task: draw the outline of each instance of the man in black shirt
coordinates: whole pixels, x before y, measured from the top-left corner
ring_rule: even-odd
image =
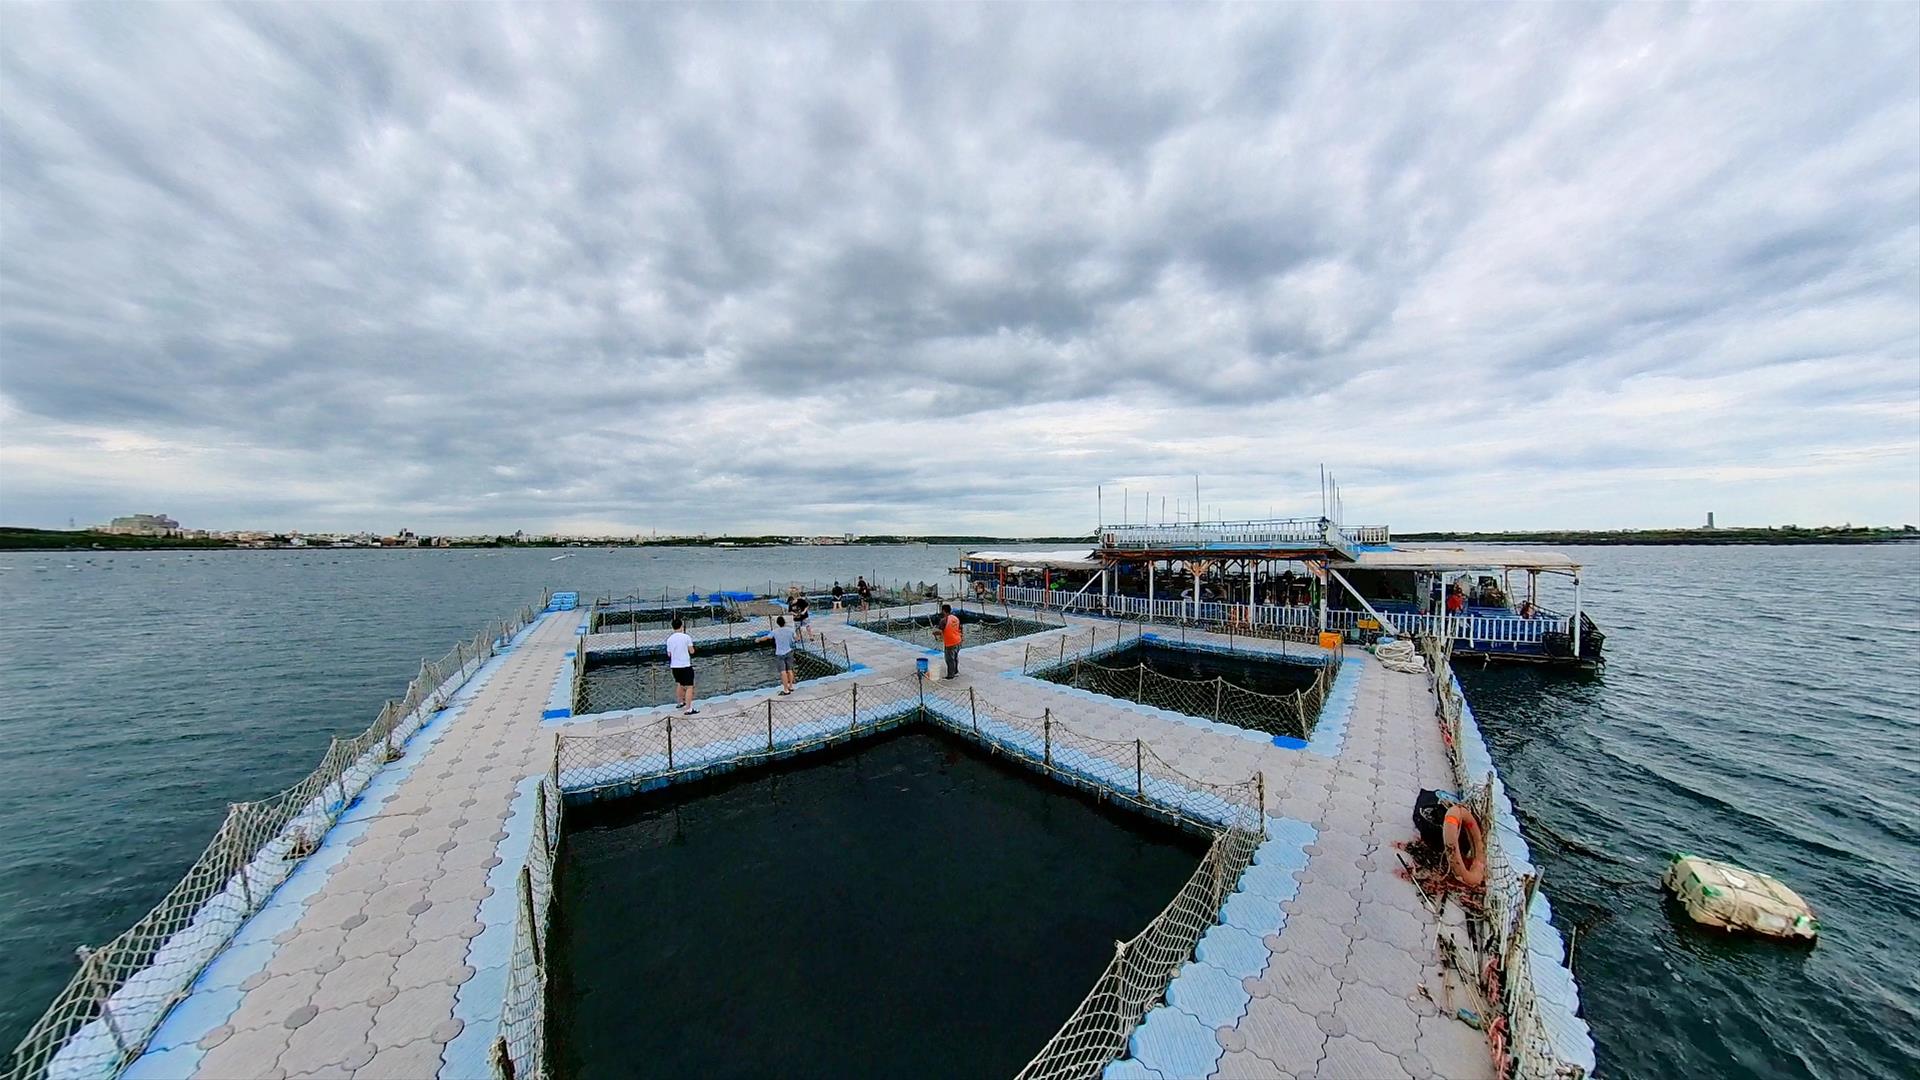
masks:
[[[794,616],[794,624],[796,635],[805,641],[808,622],[809,604],[807,597],[802,593],[789,603],[789,610]]]

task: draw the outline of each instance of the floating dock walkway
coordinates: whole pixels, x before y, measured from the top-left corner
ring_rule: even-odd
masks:
[[[1260,841],[1195,950],[1126,1036],[1124,1051],[1081,1071],[1113,1077],[1496,1077],[1496,1059],[1520,1076],[1590,1072],[1593,1050],[1541,899],[1528,889],[1516,918],[1540,925],[1515,945],[1531,962],[1505,969],[1527,973],[1528,1032],[1483,1033],[1452,1015],[1470,1000],[1443,967],[1441,937],[1461,934],[1457,908],[1438,916],[1404,872],[1396,845],[1414,839],[1410,806],[1418,788],[1458,788],[1461,760],[1491,769],[1450,677],[1392,670],[1366,653],[1348,650],[1309,739],[1292,741],[1062,686],[1026,675],[1029,647],[1093,655],[1126,637],[1111,620],[1065,616],[1056,630],[963,650],[959,680],[925,683],[946,702],[972,702],[975,728],[983,715],[1048,718],[1090,739],[1139,747],[1204,784],[1239,785],[1260,776]],[[551,891],[545,864],[559,812],[548,791],[580,793],[588,782],[563,774],[556,738],[644,732],[674,711],[668,706],[577,718],[569,708],[575,668],[588,645],[586,610],[547,610],[463,679],[340,811],[322,838],[190,981],[161,1021],[117,1038],[139,1040],[123,1073],[130,1077],[435,1077],[462,1080],[538,1072],[524,1042],[528,991],[514,966],[526,964],[526,927]],[[851,670],[802,683],[781,709],[852,693],[857,701],[899,700],[927,649],[850,625],[850,613],[816,610],[813,625]],[[121,1062],[72,1053],[96,1023],[27,1071],[16,1053],[14,1075],[114,1075]],[[767,751],[783,742],[768,688],[700,701],[701,718],[764,714]],[[1496,832],[1525,851],[1502,793],[1494,789]],[[1084,754],[1076,768],[1093,773],[1113,765]],[[631,634],[608,633],[592,643],[615,649]],[[1227,639],[1188,631],[1193,646]]]

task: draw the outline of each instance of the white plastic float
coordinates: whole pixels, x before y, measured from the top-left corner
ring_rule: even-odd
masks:
[[[1676,855],[1662,882],[1684,905],[1690,917],[1699,923],[1732,931],[1743,930],[1768,936],[1812,941],[1818,936],[1819,925],[1810,906],[1792,890],[1773,877],[1724,863],[1684,854]]]

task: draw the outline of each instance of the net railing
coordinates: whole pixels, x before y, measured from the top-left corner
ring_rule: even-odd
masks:
[[[634,662],[596,665],[577,664],[572,710],[577,715],[649,708],[673,702],[676,683],[662,653],[653,663],[634,657]],[[770,645],[762,645],[745,652],[695,653],[696,681],[706,695],[711,696],[776,685],[779,679]],[[850,654],[843,644],[832,648],[819,643],[794,643],[794,663],[797,680],[804,681],[839,674],[852,668]]]
[[[646,605],[625,601],[605,601],[596,603],[589,616],[589,632],[594,634],[635,628],[650,630],[669,627],[672,619],[678,616],[687,628],[742,621],[747,618],[737,605],[726,604],[670,605],[666,606]]]
[[[1065,627],[1067,623],[1029,618],[992,611],[967,610],[962,619],[965,646],[976,646],[1000,642]],[[904,611],[889,611],[876,618],[850,620],[848,626],[923,645],[935,642],[934,630],[939,614],[936,606],[928,606],[926,610],[917,612],[910,607]]]
[[[1144,633],[1144,623],[1124,621],[1110,626],[1090,626],[1071,630],[1045,642],[1030,643],[1025,647],[1022,664],[1022,674],[1034,674],[1043,669],[1066,664],[1075,659],[1088,659],[1120,650],[1138,643]]]
[[[551,773],[541,778],[536,788],[533,827],[527,860],[516,880],[515,934],[510,953],[499,1032],[491,1046],[490,1059],[496,1077],[506,1080],[537,1080],[548,1075],[546,1049],[547,961],[555,879],[554,866],[560,837],[563,800]]]
[[[1155,671],[1143,661],[1127,667],[1102,664],[1096,658],[1129,645],[1124,625],[1113,636],[1090,630],[1085,648],[1067,652],[1068,642],[1078,643],[1076,635],[1063,635],[1057,658],[1048,645],[1029,645],[1023,668],[1025,674],[1062,685],[1230,725],[1304,740],[1310,737],[1340,669],[1341,655],[1338,649],[1326,652],[1310,686],[1276,696],[1243,688],[1222,677],[1200,680],[1175,677]]]
[[[487,626],[436,660],[425,661],[402,697],[383,706],[374,722],[357,736],[332,738],[319,766],[293,786],[261,800],[232,804],[213,838],[183,876],[153,908],[122,933],[98,949],[79,949],[79,969],[11,1053],[6,1078],[112,1076],[138,1058],[170,1009],[186,997],[195,978],[300,863],[381,767],[400,756],[403,743],[453,696],[454,692],[547,607],[545,596],[539,609],[528,605],[508,619]]]
[[[1093,1076],[1125,1052],[1129,1036],[1193,952],[1264,837],[1264,778],[1258,775],[1236,784],[1211,783],[1183,774],[1140,740],[1120,741],[1095,738],[1054,719],[1050,710],[1032,718],[981,702],[976,693],[914,678],[861,685],[804,699],[772,699],[723,716],[667,716],[620,732],[559,736],[551,779],[557,791],[615,797],[663,786],[677,779],[726,771],[924,719],[1049,776],[1211,836],[1206,856],[1173,900],[1139,934],[1121,943],[1091,991],[1019,1076],[1032,1080]],[[515,1029],[503,1034],[494,1069],[501,1078],[543,1074],[540,1060],[516,1055],[514,1046],[540,1047],[543,1037]],[[514,949],[517,969],[539,964],[544,954],[537,904],[527,921],[529,947]],[[545,976],[529,969],[510,973],[508,1012],[538,1023],[536,1012],[514,1013],[513,987],[537,985]]]
[[[670,621],[662,622],[631,622],[592,629],[582,639],[583,651],[596,652],[654,649],[660,648],[675,631]],[[773,626],[772,617],[741,617],[707,618],[683,618],[683,629],[690,633],[704,629],[710,631],[696,636],[696,642],[748,638],[764,635]]]
[[[782,698],[777,695],[746,709],[690,716],[672,714],[612,733],[562,734],[556,744],[556,779],[563,792],[619,795],[665,785],[690,774],[733,768],[849,739],[910,718],[919,711],[920,700],[917,679],[905,679],[869,684],[854,683],[832,693]]]
[[[1583,1066],[1564,1060],[1557,1049],[1538,994],[1530,942],[1530,913],[1540,881],[1538,869],[1509,849],[1495,809],[1495,777],[1473,778],[1462,747],[1465,704],[1450,665],[1452,638],[1426,636],[1418,640],[1436,698],[1436,712],[1455,785],[1481,823],[1487,861],[1485,889],[1478,912],[1468,911],[1481,925],[1479,978],[1484,996],[1497,1012],[1488,1029],[1497,1076],[1541,1080],[1564,1080],[1586,1076]]]

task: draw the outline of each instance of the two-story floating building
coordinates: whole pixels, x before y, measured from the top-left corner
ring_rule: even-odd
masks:
[[[1047,552],[973,551],[956,568],[979,599],[1122,617],[1144,617],[1300,635],[1334,633],[1350,639],[1420,635],[1450,639],[1458,656],[1588,666],[1601,663],[1604,636],[1582,609],[1580,564],[1563,554],[1480,547],[1396,546],[1385,526],[1353,527],[1322,517],[1102,526],[1096,547]],[[1566,610],[1550,607],[1542,593],[1543,575],[1561,585]]]

